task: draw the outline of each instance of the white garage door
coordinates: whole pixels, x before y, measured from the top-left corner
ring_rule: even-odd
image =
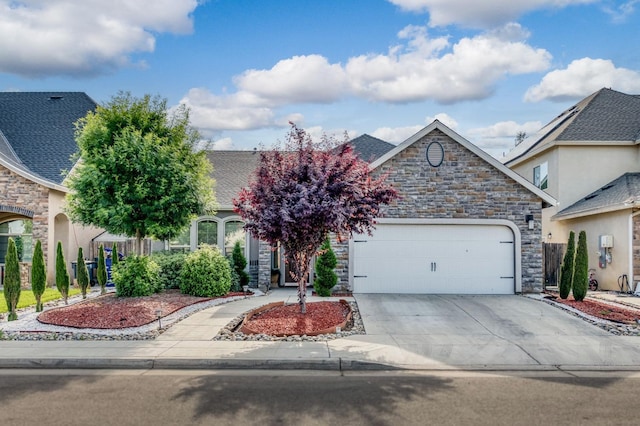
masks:
[[[438,225],[378,224],[372,236],[359,236],[354,238],[353,249],[353,289],[355,293],[461,294],[515,294],[514,264],[515,244],[512,230],[505,226],[491,225]]]

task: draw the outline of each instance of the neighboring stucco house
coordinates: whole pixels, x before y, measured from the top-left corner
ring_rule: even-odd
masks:
[[[563,112],[534,135],[525,139],[501,160],[507,166],[558,200],[558,205],[542,209],[542,232],[547,243],[566,243],[570,232],[586,231],[589,257],[589,267],[595,269],[601,290],[620,290],[619,285],[628,282],[623,291],[631,290],[640,279],[640,95],[631,95],[608,89],[601,89]]]
[[[542,291],[542,257],[540,224],[543,206],[555,204],[555,199],[520,176],[437,120],[396,147],[366,134],[351,141],[360,157],[369,161],[374,174],[388,174],[388,181],[399,191],[400,199],[384,208],[372,236],[357,236],[349,242],[332,244],[338,258],[339,288],[359,293],[426,293],[507,294]],[[192,250],[201,242],[209,242],[226,247],[242,221],[232,211],[231,201],[248,182],[260,156],[252,152],[213,151],[208,154],[214,169],[219,209],[217,216],[200,218],[192,224],[189,241]],[[284,253],[243,234],[252,276],[258,284],[289,282]]]
[[[74,260],[79,246],[87,247],[90,237],[96,234],[95,230],[73,225],[63,211],[63,201],[68,191],[63,182],[63,171],[71,169],[73,165],[71,157],[78,149],[74,139],[75,122],[97,106],[95,102],[84,93],[74,92],[0,92],[0,269],[4,267],[8,237],[19,238],[22,244],[22,285],[30,283],[29,268],[35,240],[41,240],[47,266],[49,283],[53,280],[55,268],[55,253],[57,241],[62,241],[68,263]]]

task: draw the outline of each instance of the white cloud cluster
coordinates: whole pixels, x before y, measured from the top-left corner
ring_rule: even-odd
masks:
[[[0,71],[34,78],[58,75],[90,76],[109,72],[119,67],[131,65],[130,55],[137,52],[152,52],[155,47],[155,34],[164,32],[177,33],[191,33],[193,26],[191,14],[199,4],[197,0],[58,0],[54,1],[32,0],[0,0]]]
[[[328,103],[353,96],[376,102],[403,103],[431,100],[444,104],[486,98],[491,94],[497,82],[508,75],[545,71],[549,66],[551,56],[546,50],[533,48],[526,43],[528,33],[517,24],[509,24],[501,28],[463,39],[452,45],[447,37],[429,38],[425,27],[409,26],[400,31],[398,37],[405,42],[393,47],[385,54],[362,55],[350,58],[345,65],[330,62],[321,55],[295,56],[278,62],[269,70],[249,70],[234,78],[234,83],[238,89],[234,94],[215,95],[205,89],[193,89],[180,101],[191,108],[193,124],[212,131],[250,129],[279,124],[283,120],[275,116],[274,109],[285,104]]]
[[[573,5],[593,3],[600,0],[387,0],[403,9],[408,11],[429,13],[429,25],[433,27],[454,24],[476,28],[491,28],[514,20],[528,12],[541,9],[562,8]]]
[[[534,102],[545,100],[558,101],[577,100],[604,87],[609,87],[615,90],[628,93],[640,93],[640,72],[622,68],[617,68],[611,60],[584,58],[572,62],[564,69],[552,71],[545,75],[539,84],[532,87],[525,93],[525,101]]]

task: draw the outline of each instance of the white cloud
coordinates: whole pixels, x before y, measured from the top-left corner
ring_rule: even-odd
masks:
[[[398,46],[385,55],[365,55],[351,58],[346,65],[346,71],[352,84],[352,90],[356,95],[376,101],[403,103],[430,99],[445,104],[464,100],[483,99],[491,94],[496,83],[506,75],[539,72],[548,68],[551,56],[546,50],[533,48],[522,40],[528,34],[517,24],[508,24],[503,30],[484,33],[471,38],[463,38],[446,51],[449,41],[443,37],[430,40],[424,28],[411,27],[409,31],[402,31],[401,35],[410,35],[411,39],[406,47]],[[516,36],[522,38],[516,41]]]
[[[217,96],[205,89],[199,88],[193,88],[178,102],[189,108],[191,123],[205,133],[220,130],[250,130],[274,125],[274,113],[272,109],[262,104],[251,95],[243,92],[231,95]]]
[[[613,23],[621,23],[626,22],[629,17],[635,13],[635,5],[640,3],[640,0],[630,0],[619,4],[615,9],[605,5],[604,11],[611,16]]]
[[[130,55],[139,52],[152,52],[155,47],[155,34],[167,32],[182,34],[192,32],[192,13],[198,5],[197,0],[59,0],[53,1],[31,0],[0,0],[0,72],[10,73],[33,78],[58,75],[90,76],[109,72],[120,67],[132,65]]]
[[[344,66],[338,63],[332,64],[320,55],[297,56],[280,61],[270,69],[246,71],[232,79],[237,88],[235,93],[216,95],[206,89],[198,88],[191,89],[181,102],[190,107],[193,125],[209,131],[257,129],[263,127],[284,127],[290,120],[299,125],[302,115],[295,111],[281,117],[276,116],[277,109],[288,104],[323,103],[333,102],[350,97],[358,97],[377,102],[405,103],[429,100],[445,103],[482,99],[490,96],[499,80],[510,74],[519,74],[543,71],[548,68],[551,56],[546,50],[532,48],[525,41],[529,34],[519,24],[509,24],[500,28],[469,38],[464,38],[452,45],[447,37],[429,38],[425,27],[407,26],[397,34],[404,43],[393,47],[387,53],[364,55],[350,58]]]
[[[552,71],[545,75],[539,84],[528,89],[524,96],[525,101],[536,102],[544,100],[559,101],[575,100],[580,99],[604,87],[609,87],[615,90],[628,93],[640,93],[640,72],[622,68],[616,68],[611,60],[583,58],[571,62],[566,69]]]
[[[431,116],[427,116],[425,120],[426,123],[429,124],[435,120],[437,119],[445,125],[453,130],[455,130],[458,126],[458,122],[447,114],[445,113],[439,113],[432,117]]]
[[[396,144],[404,141],[424,128],[425,126],[430,124],[437,119],[448,127],[454,130],[458,127],[457,121],[445,113],[440,113],[433,116],[427,116],[425,119],[425,124],[421,125],[408,126],[391,128],[392,127],[382,127],[375,130],[370,134],[373,136],[388,142]]]
[[[234,145],[232,139],[230,138],[224,138],[217,140],[212,143],[211,148],[213,150],[230,150],[234,149]]]
[[[445,26],[451,24],[458,24],[464,26],[478,28],[488,28],[500,25],[515,20],[520,16],[528,12],[541,9],[562,8],[574,5],[593,3],[600,0],[387,0],[403,9],[415,12],[429,12],[429,25],[433,27],[438,26]]]
[[[542,127],[542,123],[538,121],[533,121],[522,123],[517,123],[513,121],[506,121],[496,123],[488,127],[471,129],[466,132],[466,137],[479,147],[493,156],[497,158],[501,157],[504,153],[509,152],[515,145],[515,140],[518,133],[523,132],[527,135],[533,135]]]
[[[528,135],[533,134],[539,130],[542,126],[542,123],[538,121],[527,122],[520,124],[513,121],[502,121],[504,122],[499,122],[487,127],[471,129],[467,132],[471,136],[486,139],[492,139],[509,138],[513,141],[519,132],[524,132]]]
[[[419,131],[426,126],[422,125],[414,125],[416,126],[397,127],[393,128],[389,127],[382,127],[375,130],[370,135],[385,141],[396,144],[402,142]]]
[[[342,96],[347,85],[347,80],[343,68],[338,64],[330,64],[327,59],[319,55],[310,55],[308,56],[296,56],[280,61],[269,70],[249,70],[234,78],[234,82],[240,90],[252,93],[256,96],[265,99],[265,102],[271,105],[278,105],[290,103],[327,103],[337,100]]]

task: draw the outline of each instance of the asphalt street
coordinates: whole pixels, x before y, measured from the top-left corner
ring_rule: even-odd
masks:
[[[0,391],[3,411],[2,424],[17,426],[26,425],[240,425],[553,425],[637,425],[640,412],[636,396],[640,394],[640,373],[588,372],[485,373],[461,372],[358,372],[346,373],[307,371],[230,371],[94,370],[0,370]]]

